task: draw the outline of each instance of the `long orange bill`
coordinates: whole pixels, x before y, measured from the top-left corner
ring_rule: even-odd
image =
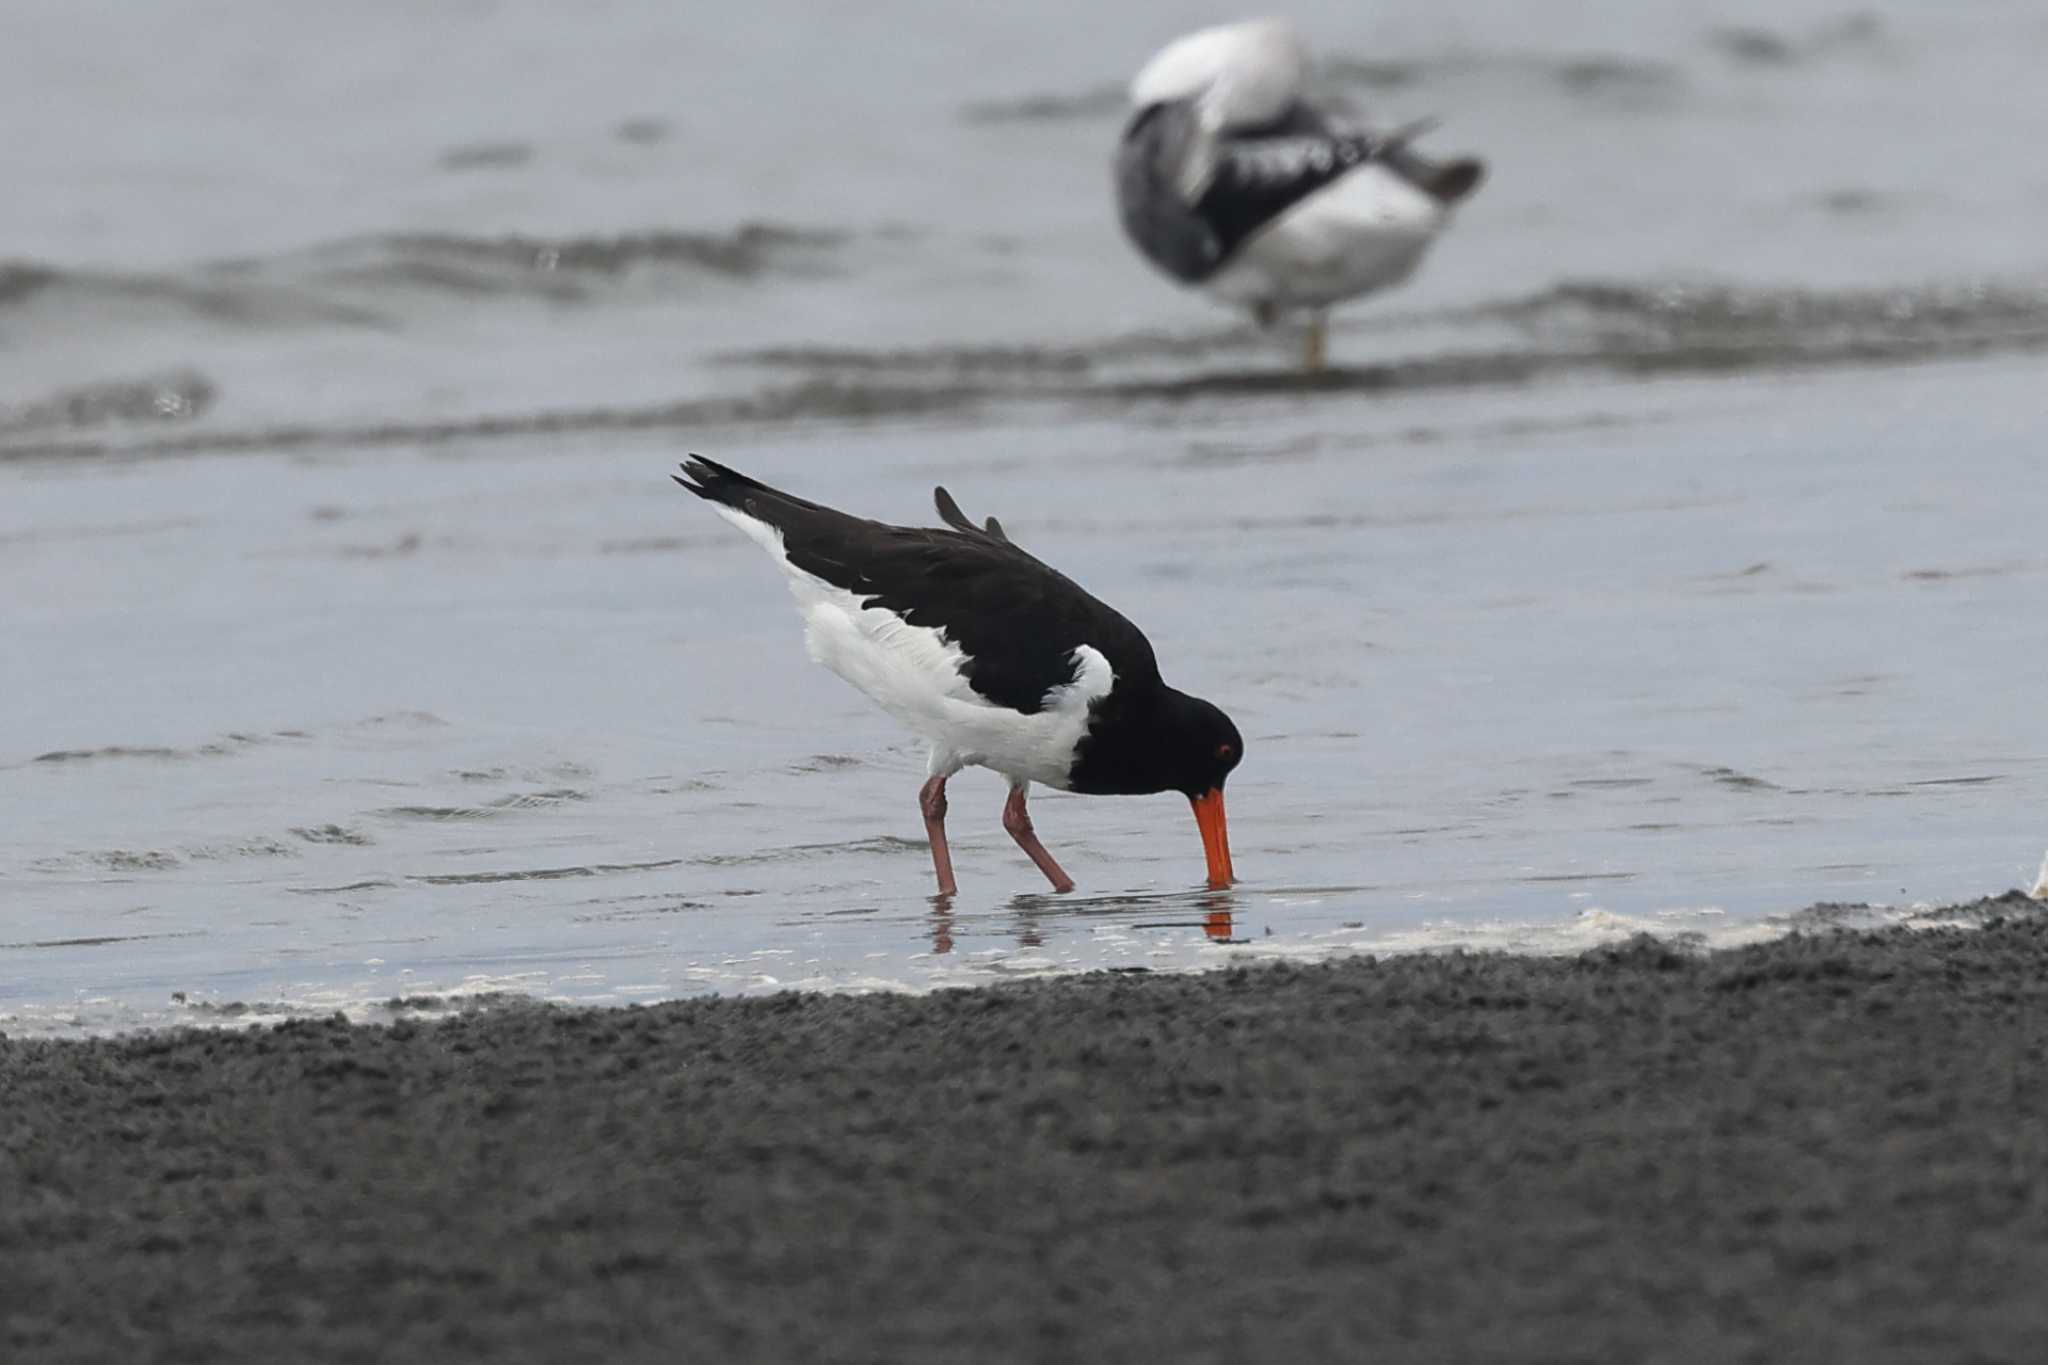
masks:
[[[1208,884],[1211,888],[1226,888],[1234,883],[1234,874],[1228,844],[1223,792],[1220,787],[1190,800],[1201,833],[1207,862]]]

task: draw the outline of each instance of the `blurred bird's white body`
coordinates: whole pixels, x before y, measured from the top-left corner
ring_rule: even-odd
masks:
[[[1403,281],[1413,273],[1450,213],[1445,206],[1383,166],[1362,166],[1306,198],[1248,240],[1235,257],[1202,287],[1223,302],[1245,308],[1318,309]]]
[[[1285,20],[1261,19],[1197,30],[1166,45],[1139,69],[1128,90],[1138,115],[1125,136],[1118,190],[1126,231],[1153,262],[1182,283],[1267,322],[1294,311],[1309,314],[1308,365],[1321,367],[1324,313],[1333,305],[1401,283],[1411,276],[1482,172],[1476,160],[1437,165],[1408,150],[1411,129],[1381,139],[1339,103],[1311,96],[1311,62],[1305,43]],[[1289,178],[1303,187],[1299,196],[1262,215],[1261,198],[1284,200]],[[1348,167],[1331,176],[1332,162]],[[1203,243],[1204,230],[1220,235]]]
[[[1132,80],[1129,92],[1133,107],[1198,97],[1204,123],[1214,132],[1226,127],[1257,125],[1280,117],[1302,92],[1310,71],[1306,47],[1290,25],[1279,19],[1261,19],[1203,29],[1173,41],[1151,58]]]
[[[712,510],[768,552],[784,573],[805,624],[805,644],[811,658],[847,681],[929,744],[928,770],[933,776],[949,776],[965,766],[984,766],[1003,774],[1015,787],[1030,782],[1066,790],[1075,754],[1088,725],[1092,705],[1111,692],[1117,679],[1104,654],[1086,644],[1074,651],[1072,681],[1049,690],[1038,712],[1023,713],[991,703],[975,691],[967,679],[967,655],[943,631],[909,623],[903,616],[804,570],[791,561],[781,532],[758,517],[721,503]]]

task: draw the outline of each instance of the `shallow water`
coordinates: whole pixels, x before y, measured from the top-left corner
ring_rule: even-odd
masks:
[[[0,49],[0,99],[93,100],[121,155],[54,138],[0,150],[9,182],[41,188],[1,205],[0,507],[0,1027],[42,1032],[251,1017],[500,990],[609,1002],[792,985],[936,985],[1091,966],[1193,967],[1262,956],[1469,943],[1556,950],[1645,926],[1724,942],[1777,931],[1812,901],[1947,901],[2030,881],[2044,839],[2042,370],[2048,335],[2047,181],[2031,148],[2048,96],[2008,73],[2048,29],[2029,11],[1634,8],[1528,23],[1510,6],[1379,6],[1379,18],[1305,13],[1339,80],[1391,116],[1444,115],[1431,146],[1481,151],[1496,173],[1409,291],[1346,313],[1324,382],[1288,374],[1288,349],[1148,277],[1114,235],[1104,169],[1119,76],[1187,16],[1130,6],[1085,46],[1041,10],[981,20],[910,6],[858,70],[836,54],[872,37],[771,4],[709,36],[655,7],[576,25],[539,6],[359,21],[308,15],[296,35],[88,7]],[[1200,844],[1181,800],[1036,797],[1039,830],[1083,887],[1053,898],[999,829],[1000,783],[965,773],[952,802],[962,897],[935,907],[914,802],[921,752],[838,680],[806,664],[788,599],[764,558],[665,479],[692,448],[851,511],[918,520],[937,481],[1148,628],[1170,681],[1227,706],[1249,742],[1230,795],[1240,889],[1200,892]]]

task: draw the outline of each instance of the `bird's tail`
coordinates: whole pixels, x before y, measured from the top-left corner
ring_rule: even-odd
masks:
[[[1398,173],[1443,205],[1450,206],[1468,196],[1485,177],[1484,163],[1477,158],[1461,157],[1445,162],[1424,157],[1413,149],[1412,143],[1436,126],[1437,119],[1425,118],[1411,122],[1382,137],[1377,154]]]
[[[671,476],[679,485],[708,500],[740,509],[749,495],[763,494],[782,499],[788,496],[737,471],[693,453],[681,466],[683,474]]]
[[[772,487],[717,462],[692,454],[681,466],[683,473],[671,477],[682,487],[715,504],[765,523],[785,533],[814,519],[842,520],[846,515]]]

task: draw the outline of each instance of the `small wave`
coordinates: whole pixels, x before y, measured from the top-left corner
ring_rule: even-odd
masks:
[[[658,870],[681,865],[684,860],[678,858],[635,863],[600,864],[448,874],[427,874],[410,876],[407,880],[426,885],[462,885],[590,877],[611,874]]]
[[[1778,69],[1799,67],[1842,56],[1878,56],[1887,54],[1893,49],[1881,18],[1871,13],[1854,13],[1822,23],[1802,34],[1792,35],[1757,26],[1721,26],[1707,32],[1707,45],[1733,64],[1753,68]]]
[[[636,537],[600,541],[597,546],[599,553],[608,555],[629,554],[662,554],[699,548],[714,541],[712,536],[701,534],[676,534],[668,535]]]
[[[1658,341],[1717,336],[1799,337],[1861,335],[1877,340],[1903,340],[1929,334],[1994,332],[2011,327],[2033,336],[2048,328],[2048,293],[2037,287],[2002,287],[1987,283],[1874,290],[1819,291],[1570,279],[1531,295],[1438,314],[1444,320],[1494,318],[1531,328],[1594,324],[1619,342],[1632,336]]]
[[[785,846],[745,853],[703,855],[689,859],[693,865],[717,867],[734,866],[807,859],[838,854],[879,853],[885,854],[926,853],[929,847],[924,841],[907,839],[895,836],[878,836],[869,838],[844,842]]]
[[[1399,346],[1405,329],[1431,328],[1433,350],[1305,375],[1273,361],[1273,338],[1246,326],[1173,334],[1147,332],[1036,346],[896,348],[783,348],[729,354],[725,360],[797,370],[799,379],[752,392],[647,405],[495,414],[444,420],[198,431],[116,440],[0,437],[0,460],[137,459],[192,453],[283,453],[555,434],[916,418],[1023,400],[1093,404],[1383,393],[1514,386],[1600,375],[1635,378],[1902,364],[2048,350],[2048,289],[1988,284],[1826,291],[1571,279],[1533,293],[1446,309],[1379,314],[1344,330],[1388,338],[1379,347]],[[1195,361],[1250,356],[1254,368],[1189,371]]]
[[[80,865],[118,872],[149,872],[166,871],[179,867],[182,861],[176,854],[161,850],[134,850],[114,849],[78,853],[65,857],[41,860],[32,865],[41,870],[54,871]]]
[[[536,150],[531,144],[514,141],[496,141],[461,145],[447,149],[437,159],[437,165],[442,169],[456,172],[513,168],[526,164],[534,158]]]
[[[215,431],[132,441],[35,440],[0,443],[0,462],[99,459],[130,460],[200,453],[278,453],[312,449],[350,449],[397,445],[430,446],[466,440],[617,430],[621,431],[818,421],[859,421],[929,415],[959,410],[990,396],[968,385],[945,389],[915,384],[867,384],[818,379],[740,397],[723,397],[636,407],[613,407],[489,415],[455,420],[324,426],[296,425],[236,431]]]
[[[225,1022],[273,1022],[284,1019],[306,1017],[319,1011],[280,1001],[262,1002],[190,1000],[185,992],[173,992],[171,1001],[187,1014],[197,1019]]]
[[[1916,788],[1939,787],[1971,787],[1987,785],[2005,781],[2005,776],[1998,774],[1979,774],[1973,775],[1915,780],[1907,782],[1906,786]]]
[[[482,988],[472,991],[451,991],[440,994],[422,993],[391,997],[371,1007],[382,1014],[402,1019],[420,1019],[491,1012],[545,1009],[545,1003],[531,996],[496,988]]]
[[[218,398],[217,386],[203,374],[180,370],[161,375],[75,386],[43,397],[17,402],[0,402],[0,435],[64,429],[86,429],[116,423],[188,422],[204,414]]]
[[[773,272],[816,273],[823,269],[829,253],[849,240],[843,232],[755,221],[728,231],[661,230],[638,234],[561,238],[404,233],[353,239],[320,248],[300,258],[315,279],[437,287],[464,294],[546,291],[550,282],[613,277],[654,268],[673,268],[743,279]]]
[[[133,850],[117,849],[82,851],[39,859],[30,864],[36,871],[62,873],[84,867],[109,872],[162,872],[174,870],[189,862],[220,862],[251,858],[297,857],[300,852],[298,845],[265,834],[245,838],[186,846],[176,850],[150,849]]]
[[[381,314],[323,298],[297,286],[279,270],[256,261],[204,262],[177,272],[130,272],[46,266],[30,262],[0,263],[0,314],[26,314],[32,322],[55,327],[69,326],[102,335],[117,323],[159,320],[188,325],[196,321],[240,328],[314,325],[387,326]]]
[[[671,132],[670,125],[663,119],[652,117],[640,117],[623,121],[614,128],[613,135],[618,141],[634,145],[650,145],[666,140]]]
[[[1548,54],[1472,52],[1393,60],[1337,56],[1318,64],[1323,79],[1333,84],[1377,91],[1403,90],[1452,83],[1481,83],[1546,88],[1574,97],[1640,97],[1668,95],[1685,87],[1685,74],[1677,65],[1648,59],[1596,53]]]
[[[569,803],[591,800],[589,793],[578,790],[565,788],[559,789],[510,795],[491,803],[495,807],[508,810],[538,809]]]
[[[1466,351],[1338,369],[1313,377],[1273,370],[1111,385],[1111,392],[1128,399],[1251,396],[1308,390],[1369,392],[1519,384],[1599,371],[1634,377],[1893,364],[2048,350],[2048,291],[1980,285],[1875,291],[1813,291],[1572,281],[1520,298],[1411,317],[1449,323],[1503,323],[1527,339],[1523,346]]]
[[[148,934],[90,936],[45,940],[0,943],[0,950],[26,950],[108,946],[150,941],[204,936],[198,931],[176,931]]]
[[[363,832],[336,824],[331,823],[315,827],[293,827],[291,831],[297,837],[309,843],[332,845],[367,846],[375,842],[372,837]]]
[[[547,791],[511,794],[488,802],[470,806],[403,805],[383,808],[369,813],[374,816],[390,819],[437,822],[490,820],[511,812],[546,808],[566,803],[590,800],[589,793],[571,789],[558,789]]]
[[[1866,363],[2048,347],[2048,291],[1978,284],[1871,291],[1808,291],[1572,279],[1533,293],[1464,307],[1379,314],[1345,330],[1394,335],[1425,326],[1465,329],[1502,325],[1525,340],[1521,346],[1469,349],[1332,371],[1316,381],[1288,369],[1173,377],[1154,385],[1107,385],[1109,396],[1294,392],[1319,385],[1339,390],[1517,383],[1575,369],[1609,369],[1632,373]],[[1032,347],[783,348],[727,353],[723,361],[804,370],[820,376],[888,375],[958,389],[1000,385],[1003,391],[1088,396],[1076,379],[1126,366],[1270,351],[1272,337],[1248,325],[1177,334],[1150,332]]]
[[[382,808],[369,812],[373,817],[397,820],[413,820],[435,822],[481,820],[494,818],[503,812],[489,807],[434,806],[425,805],[401,805]]]
[[[197,758],[230,756],[277,739],[297,739],[306,737],[301,731],[279,731],[262,735],[231,733],[197,746],[184,748],[163,746],[110,745],[89,748],[52,750],[36,755],[32,762],[39,764],[65,764],[109,760],[179,761]]]
[[[914,373],[993,374],[1045,373],[1069,375],[1090,369],[1095,360],[1078,350],[1031,346],[976,347],[972,345],[877,350],[847,347],[777,347],[724,353],[716,358],[718,362],[800,370],[869,373],[904,372]]]
[[[999,124],[1019,122],[1050,122],[1083,119],[1110,118],[1126,108],[1126,90],[1122,84],[1103,84],[1078,92],[1033,94],[1016,97],[977,100],[961,107],[959,115],[963,121],[974,124]]]
[[[808,774],[841,771],[865,765],[866,760],[856,756],[833,754],[819,754],[806,761],[793,765],[788,771],[797,774]]]
[[[998,383],[1008,388],[1035,386],[1070,393],[1075,379],[1128,364],[1192,362],[1221,356],[1265,353],[1273,347],[1271,334],[1246,322],[1173,332],[1150,330],[1062,342],[1004,346],[945,345],[889,348],[787,346],[725,352],[714,358],[718,363],[807,372],[815,376],[858,377],[871,383],[875,377],[966,386]],[[1468,321],[1469,314],[1380,314],[1348,322],[1346,331],[1398,331],[1424,320]]]
[[[1764,779],[1724,766],[1715,766],[1701,769],[1702,774],[1718,785],[1743,790],[1781,790],[1778,786]]]
[[[727,230],[666,229],[607,236],[475,236],[433,233],[385,233],[350,238],[261,258],[206,261],[167,271],[129,272],[55,267],[27,261],[0,263],[0,315],[21,318],[23,334],[32,337],[38,328],[104,333],[123,324],[188,327],[197,322],[238,329],[269,329],[316,326],[392,331],[434,300],[538,299],[562,305],[621,290],[641,295],[665,285],[681,288],[700,280],[743,281],[771,275],[816,276],[833,270],[836,252],[853,238],[846,232],[770,222],[748,222]],[[95,389],[42,401],[36,409],[100,408],[113,401]],[[147,408],[161,400],[162,382],[146,381],[126,405]],[[201,382],[170,386],[171,394],[211,400],[211,386]]]
[[[1515,878],[1517,882],[1527,884],[1575,883],[1633,880],[1637,875],[1633,872],[1617,872],[1534,874]]]
[[[2046,912],[2041,902],[2016,887],[2001,894],[1951,905],[1902,907],[1865,903],[1822,902],[1785,915],[1768,917],[1765,922],[1797,932],[1864,931],[1901,927],[1912,929],[1979,928],[2006,919],[2037,919]]]
[[[195,860],[208,861],[223,861],[254,857],[297,857],[300,850],[293,844],[268,836],[257,836],[230,842],[201,845],[187,849],[187,856]]]
[[[62,272],[49,267],[19,262],[0,262],[0,308],[22,301],[62,279]]]
[[[420,710],[399,710],[374,714],[357,723],[361,728],[380,729],[435,729],[446,728],[449,722],[433,713]]]
[[[106,758],[128,758],[171,759],[185,756],[189,752],[166,747],[146,746],[106,746],[101,748],[88,750],[63,750],[49,751],[37,756],[33,761],[39,763],[57,763]]]
[[[1821,192],[1811,197],[1810,202],[1829,213],[1844,216],[1861,217],[1877,215],[1897,207],[1902,201],[1900,196],[1862,187],[1843,187]]]
[[[1916,582],[1946,582],[1985,577],[1995,577],[2024,571],[2031,566],[2016,561],[1947,569],[1932,568],[1907,571],[1901,575],[1902,580]]]
[[[577,923],[621,923],[711,909],[711,902],[671,894],[624,897],[618,900],[590,902],[603,908],[573,915],[571,921]]]
[[[1478,83],[1545,88],[1573,97],[1638,99],[1668,95],[1685,88],[1685,72],[1673,63],[1598,53],[1556,54],[1469,52],[1382,59],[1338,53],[1316,60],[1317,83],[1337,91],[1353,89],[1379,93],[1427,89],[1454,83]],[[1068,92],[1044,92],[969,102],[958,110],[958,117],[967,124],[992,125],[1114,119],[1128,108],[1125,85],[1106,83]]]

